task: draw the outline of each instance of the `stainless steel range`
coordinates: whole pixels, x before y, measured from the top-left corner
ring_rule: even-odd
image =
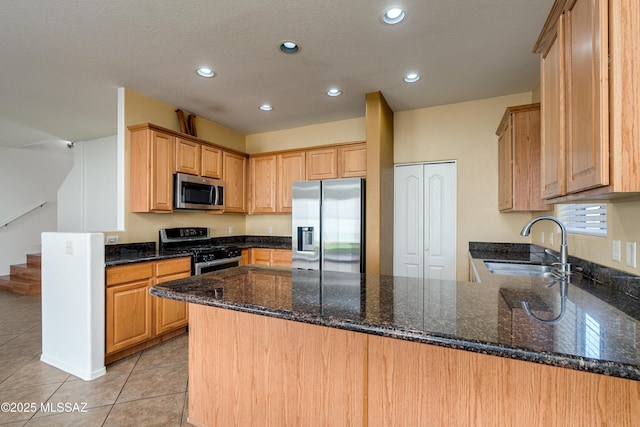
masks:
[[[200,227],[191,227],[187,228],[175,228],[161,229],[159,232],[159,241],[160,251],[162,254],[185,253],[190,253],[192,256],[192,275],[198,275],[213,271],[239,266],[241,259],[241,250],[237,246],[223,245],[216,245],[210,236],[208,228]]]

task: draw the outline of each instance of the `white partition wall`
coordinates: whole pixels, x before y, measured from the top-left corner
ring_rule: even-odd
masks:
[[[104,358],[105,348],[104,237],[102,233],[47,233],[42,233],[42,350],[41,361],[85,380],[92,380],[105,374]]]

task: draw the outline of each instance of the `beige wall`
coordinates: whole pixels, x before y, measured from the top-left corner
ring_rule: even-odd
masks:
[[[457,278],[465,281],[468,277],[468,241],[508,242],[529,242],[519,235],[522,226],[531,219],[531,213],[513,213],[501,214],[498,210],[498,162],[496,130],[506,107],[531,103],[531,92],[507,96],[395,113],[394,155],[396,164],[445,160],[457,160],[457,260]]]
[[[126,131],[125,142],[125,232],[107,234],[119,236],[120,243],[132,242],[153,241],[158,241],[158,230],[162,228],[188,226],[209,227],[213,236],[245,235],[245,222],[244,215],[232,214],[207,214],[203,212],[181,212],[169,214],[155,213],[130,213],[129,178],[130,133]],[[170,129],[179,131],[179,123],[175,112],[176,108],[127,89],[125,93],[125,127],[147,122]],[[202,118],[196,118],[198,137],[234,149],[245,151],[245,136],[241,133],[224,127]],[[232,227],[231,233],[228,227]]]

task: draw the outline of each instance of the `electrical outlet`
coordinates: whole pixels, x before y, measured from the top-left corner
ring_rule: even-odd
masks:
[[[620,262],[621,260],[621,241],[619,240],[613,240],[612,249],[612,260],[615,261]]]
[[[117,236],[107,236],[107,243],[117,243],[119,241],[119,237]]]
[[[231,234],[233,233],[233,228],[234,227],[230,226],[228,228],[228,233]]]
[[[73,255],[74,253],[74,248],[73,241],[69,240],[67,241],[66,242],[66,254],[69,255]]]
[[[268,226],[267,231],[269,235],[273,234],[273,229],[272,227],[269,227]]]
[[[626,245],[626,262],[627,266],[634,268],[636,268],[636,242],[627,242]]]

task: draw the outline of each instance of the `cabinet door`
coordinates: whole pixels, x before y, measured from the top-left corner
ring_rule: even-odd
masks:
[[[513,148],[511,134],[511,117],[499,132],[498,145],[498,175],[499,185],[498,189],[499,203],[499,211],[511,210],[513,207]]]
[[[566,59],[567,133],[567,192],[572,193],[609,184],[609,146],[608,47],[608,0],[573,0],[567,7],[565,15],[566,22],[565,55]]]
[[[251,264],[263,265],[267,265],[267,266],[271,265],[271,249],[261,248],[252,248],[250,256],[251,260]]]
[[[338,178],[337,163],[337,149],[335,148],[311,150],[306,152],[306,176],[307,180]]]
[[[338,157],[339,167],[338,176],[342,178],[351,177],[366,177],[366,143],[361,143],[363,144],[350,145],[338,148]]]
[[[292,212],[292,182],[301,181],[305,180],[305,152],[291,152],[277,155],[277,212],[286,213]]]
[[[186,302],[167,299],[157,297],[153,297],[155,305],[155,334],[158,335],[181,327],[187,325],[188,321],[188,307]],[[172,280],[189,277],[191,276],[190,271],[161,277],[156,280],[156,284]]]
[[[276,155],[261,156],[251,157],[249,161],[250,167],[250,213],[276,213],[276,184],[277,164]]]
[[[560,19],[557,24],[555,33],[542,53],[541,60],[541,169],[542,198],[550,198],[566,194],[565,163],[565,119],[564,96],[565,85],[564,40],[564,20]]]
[[[271,255],[271,265],[273,266],[292,267],[292,251],[283,249],[273,249]]]
[[[193,141],[180,138],[175,138],[175,171],[178,172],[194,175],[200,175],[200,159],[201,151],[200,144]]]
[[[149,291],[151,280],[149,279],[106,288],[106,354],[111,353],[151,339],[153,335],[152,326],[152,300]]]
[[[132,132],[131,137],[131,176],[130,180],[131,202],[131,212],[172,211],[173,203],[173,149],[174,137],[169,134],[149,129],[140,129]]]
[[[250,254],[251,250],[249,249],[242,249],[241,252],[241,260],[239,264],[241,266],[247,265],[250,264]]]
[[[151,211],[173,211],[173,176],[172,172],[173,152],[173,137],[159,132],[154,131],[153,134],[151,172]]]
[[[201,150],[201,175],[207,177],[218,179],[222,179],[222,152],[220,149],[210,146],[202,145]]]
[[[223,179],[225,183],[225,212],[236,213],[246,213],[246,208],[245,179],[246,173],[246,159],[244,156],[224,151],[223,154]]]

